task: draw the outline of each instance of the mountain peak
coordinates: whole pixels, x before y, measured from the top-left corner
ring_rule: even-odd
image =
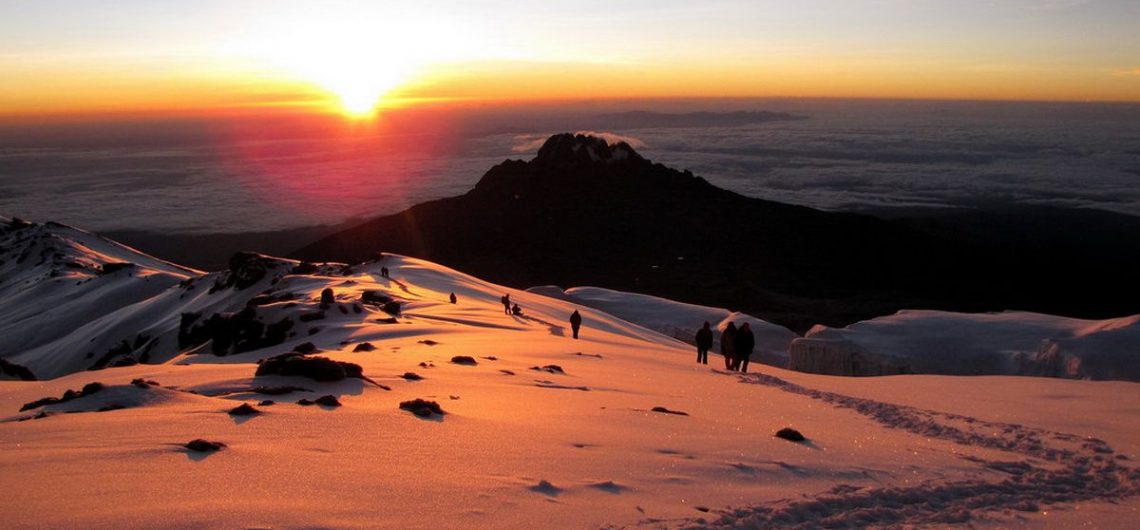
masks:
[[[541,163],[554,164],[584,164],[611,163],[629,160],[644,160],[628,143],[621,141],[612,144],[605,139],[597,136],[581,134],[562,133],[553,135],[543,144],[534,160]]]

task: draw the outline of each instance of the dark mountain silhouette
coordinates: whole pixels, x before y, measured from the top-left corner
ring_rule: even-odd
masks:
[[[1024,309],[1095,318],[1140,312],[1136,282],[1113,276],[1138,264],[1135,241],[1127,253],[1105,251],[1114,241],[1135,239],[1112,234],[1089,254],[1053,256],[1048,240],[1025,239],[1024,228],[1005,232],[990,219],[935,218],[890,220],[860,214],[829,212],[747,197],[713,186],[700,177],[646,161],[625,143],[610,145],[598,138],[563,134],[549,138],[532,161],[508,160],[494,167],[465,195],[418,204],[400,213],[377,218],[320,240],[294,253],[293,257],[314,261],[363,261],[382,251],[423,257],[496,282],[521,287],[543,284],[604,286],[749,312],[801,331],[816,323],[840,325],[910,307],[967,310]]]

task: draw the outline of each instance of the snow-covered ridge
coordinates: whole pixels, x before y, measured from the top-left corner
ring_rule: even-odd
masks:
[[[389,254],[362,264],[308,263],[239,252],[225,271],[207,274],[168,271],[168,286],[132,303],[99,307],[98,290],[83,290],[70,308],[87,319],[75,329],[54,324],[50,307],[23,320],[53,339],[15,356],[50,381],[0,381],[0,471],[13,488],[0,498],[6,529],[96,528],[759,528],[989,526],[1131,528],[1140,504],[1140,434],[1135,383],[1008,377],[915,376],[859,379],[813,375],[762,365],[743,375],[695,363],[691,346],[633,322],[665,327],[744,316],[638,295],[587,289],[565,292],[624,313],[625,319],[572,301],[506,288],[427,261]],[[0,286],[0,298],[31,288],[56,297],[107,280],[126,289],[166,276],[113,266],[101,276],[93,269],[65,281],[47,274]],[[1131,329],[1129,321],[1081,326],[1084,338]],[[94,371],[84,352],[93,344],[110,345],[105,369]],[[577,308],[584,320],[580,339],[571,338],[567,318]],[[291,362],[335,368],[339,373],[285,369]],[[790,426],[807,438],[796,443],[773,435]],[[503,294],[521,306],[521,315],[503,311]],[[146,256],[116,255],[113,259],[146,264]]]
[[[1089,379],[1116,379],[1140,381],[1140,315],[1095,321],[1016,311],[975,314],[911,310],[862,322],[840,329],[817,326],[791,344],[790,368],[802,371],[840,375],[885,375],[903,373],[930,373],[964,375],[1007,374]]]
[[[528,289],[528,291],[572,302],[597,309],[685,342],[692,343],[698,329],[707,321],[714,330],[714,351],[720,352],[720,332],[731,322],[739,326],[745,323],[749,324],[756,338],[756,349],[753,355],[753,361],[786,368],[788,361],[788,350],[791,343],[798,335],[786,328],[743,313],[735,312],[725,309],[678,302],[645,294],[631,293],[596,287],[576,287],[564,290],[556,286],[540,286]]]

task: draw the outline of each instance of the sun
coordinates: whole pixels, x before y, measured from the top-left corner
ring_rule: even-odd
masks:
[[[427,26],[409,21],[401,22],[370,16],[348,17],[343,14],[321,11],[293,13],[270,24],[256,35],[249,35],[244,48],[291,76],[316,85],[328,95],[332,109],[348,116],[359,117],[370,115],[383,104],[385,97],[407,82],[422,68],[440,56],[440,46],[453,46],[453,39],[440,34],[438,25]]]

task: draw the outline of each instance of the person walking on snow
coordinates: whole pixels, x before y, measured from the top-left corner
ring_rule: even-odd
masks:
[[[708,352],[711,348],[713,343],[713,335],[710,327],[710,323],[706,321],[701,329],[696,334],[695,339],[697,350],[697,360],[698,364],[708,364]]]
[[[504,294],[501,298],[501,302],[504,307],[504,313],[510,315],[511,313],[511,303],[510,299],[509,294]]]
[[[454,292],[451,292],[449,296],[449,300],[451,304],[456,304],[457,302],[457,298]]]
[[[744,323],[737,332],[735,337],[734,344],[735,354],[734,369],[738,368],[743,373],[747,373],[747,370],[751,355],[755,345],[755,339],[748,323]]]
[[[578,339],[579,331],[581,327],[582,322],[582,318],[578,310],[575,310],[569,318],[569,321],[571,326],[574,339]]]
[[[721,334],[720,343],[720,347],[725,363],[727,370],[733,370],[734,366],[735,338],[737,330],[734,322],[729,322]]]

